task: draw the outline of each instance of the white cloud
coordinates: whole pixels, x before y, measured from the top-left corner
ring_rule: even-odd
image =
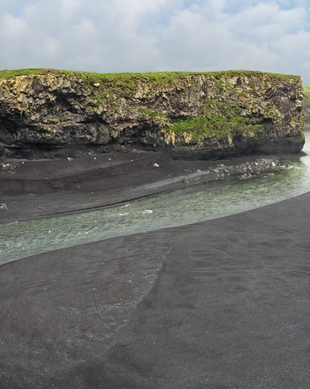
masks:
[[[86,18],[84,18],[72,26],[72,32],[74,37],[80,44],[85,42],[86,43],[92,42],[93,40],[97,39],[97,28],[91,20]]]
[[[271,41],[277,36],[282,35],[291,31],[298,31],[303,24],[304,26],[305,10],[298,8],[290,10],[281,10],[278,5],[272,3],[268,4],[261,3],[255,6],[250,6],[229,19],[229,24],[232,30],[242,38],[246,40],[248,39],[265,40]]]
[[[310,76],[307,66],[310,60],[308,45],[310,30],[309,20],[310,11],[308,2],[301,0],[281,0],[276,1],[258,0],[192,0],[89,0],[85,2],[78,0],[22,0],[3,0],[0,18],[0,48],[5,55],[0,58],[0,68],[43,67],[52,67],[105,72],[120,71],[193,70],[192,71],[234,69],[240,68],[267,71],[302,74],[306,83],[310,85]]]
[[[14,16],[9,14],[5,14],[3,17],[2,23],[2,34],[8,36],[6,37],[10,40],[19,39],[21,36],[27,32],[28,28],[27,24],[22,18],[18,17],[14,17]]]
[[[288,10],[279,10],[273,17],[273,22],[282,26],[285,30],[285,31],[296,30],[300,29],[300,25],[301,26],[305,25],[305,23],[307,16],[306,10],[303,8],[294,8],[296,9]]]
[[[275,50],[280,51],[288,58],[292,57],[293,58],[297,56],[302,53],[307,55],[307,51],[309,54],[309,50],[305,50],[308,48],[310,40],[310,32],[306,33],[307,32],[300,32],[297,34],[292,34],[283,36],[277,40],[275,40],[272,44]],[[296,59],[300,61],[300,58],[296,58]]]
[[[62,18],[64,21],[68,21],[74,17],[77,13],[80,7],[80,1],[78,0],[60,0],[59,3],[60,14]]]

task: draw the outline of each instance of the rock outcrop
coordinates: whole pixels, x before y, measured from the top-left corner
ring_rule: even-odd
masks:
[[[310,102],[305,101],[304,108],[304,124],[305,130],[309,131],[310,129]]]
[[[11,73],[5,71],[0,74],[0,152],[1,156],[35,158],[65,156],[73,156],[85,152],[97,153],[138,148],[148,150],[164,149],[176,158],[200,158],[207,159],[254,154],[287,153],[299,153],[304,144],[303,125],[303,85],[300,77],[251,72],[182,73],[114,74],[98,74],[50,70],[30,70]]]

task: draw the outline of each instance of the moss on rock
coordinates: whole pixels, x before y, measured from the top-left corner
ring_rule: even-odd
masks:
[[[253,152],[257,145],[266,142],[293,145],[291,151],[296,152],[301,149],[303,142],[303,131],[302,110],[304,93],[300,76],[296,76],[243,71],[209,72],[201,73],[177,72],[102,74],[48,69],[25,69],[0,72],[0,140],[9,147],[13,144],[21,148],[25,146],[38,144],[55,145],[83,144],[92,145],[108,144],[135,145],[151,148],[166,147],[184,147],[197,149],[218,150],[224,154],[227,150],[237,153],[241,142],[247,143]]]

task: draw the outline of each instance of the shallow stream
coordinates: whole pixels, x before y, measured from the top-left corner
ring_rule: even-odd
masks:
[[[309,132],[304,149],[307,155],[300,158],[294,158],[289,161],[289,168],[275,173],[261,174],[249,179],[231,178],[220,181],[211,182],[164,194],[119,206],[95,211],[44,219],[15,222],[0,225],[0,265],[21,258],[36,254],[89,242],[97,241],[114,237],[164,228],[184,225],[212,219],[237,213],[266,205],[290,198],[310,191],[310,141]]]

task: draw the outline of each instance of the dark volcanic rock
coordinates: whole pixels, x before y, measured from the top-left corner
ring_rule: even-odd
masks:
[[[305,102],[304,107],[304,116],[305,128],[306,130],[310,130],[310,104],[309,102]]]
[[[302,148],[304,142],[302,118],[303,89],[300,77],[274,75],[256,72],[184,73],[163,73],[127,75],[97,75],[95,79],[85,73],[54,71],[35,71],[30,74],[4,78],[0,82],[0,157],[51,158],[83,155],[91,151],[98,153],[129,150],[136,148],[147,150],[164,149],[174,158],[187,159],[215,159],[225,157],[264,153],[298,153]]]

